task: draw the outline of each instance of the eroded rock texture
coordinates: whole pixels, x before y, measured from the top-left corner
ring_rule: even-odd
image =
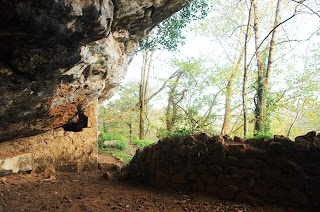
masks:
[[[320,133],[311,132],[303,136],[296,137],[295,142],[282,136],[276,136],[272,139],[266,138],[258,140],[252,139],[244,141],[238,138],[234,140],[230,138],[217,136],[211,137],[205,134],[191,135],[185,138],[167,138],[137,153],[121,175],[128,180],[151,185],[165,189],[189,192],[205,192],[221,199],[238,201],[255,205],[264,204],[277,204],[295,208],[299,211],[313,211],[320,207]]]
[[[91,170],[95,170],[97,167],[97,156],[98,152],[97,145],[97,130],[96,121],[97,101],[96,101],[84,110],[82,116],[87,117],[84,128],[77,132],[71,131],[62,128],[53,129],[39,135],[15,139],[14,140],[6,141],[0,143],[0,176],[25,171],[31,171],[36,173],[43,172],[54,172],[58,171],[67,172],[77,172]]]
[[[98,98],[103,100],[111,97],[124,75],[136,48],[138,41],[157,24],[186,5],[188,1],[184,0],[171,1],[167,0],[2,0],[0,4],[0,90],[1,97],[0,106],[0,141],[37,134],[63,126],[69,122],[77,122],[84,109]]]

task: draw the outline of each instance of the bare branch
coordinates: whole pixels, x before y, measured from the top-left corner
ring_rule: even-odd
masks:
[[[293,15],[281,22],[274,27],[264,38],[256,49],[254,53],[249,62],[249,64],[251,64],[253,59],[254,59],[254,57],[259,49],[260,49],[262,45],[273,32],[274,30],[283,24],[290,20],[294,17],[295,17],[297,13],[295,12]]]
[[[303,3],[306,1],[302,0],[304,1],[291,0],[294,2],[298,4],[303,6],[312,12],[312,14],[314,14],[318,16],[320,19],[320,14],[318,12],[320,11],[315,11],[307,5]]]
[[[176,76],[180,71],[181,70],[177,70],[167,79],[159,89],[148,98],[146,99],[145,104],[147,104],[149,102],[157,95],[166,87],[168,82]],[[136,110],[140,107],[141,103],[137,103],[134,107],[110,119],[102,121],[105,123],[108,123],[116,120],[121,118],[130,113]]]

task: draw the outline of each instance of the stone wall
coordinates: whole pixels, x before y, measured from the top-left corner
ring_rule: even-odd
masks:
[[[121,175],[125,179],[166,189],[188,192],[205,192],[211,194],[220,199],[231,200],[253,204],[278,204],[293,207],[315,208],[320,207],[320,136],[313,131],[304,136],[297,137],[295,142],[281,136],[276,136],[272,139],[266,138],[259,140],[243,140],[239,138],[232,139],[228,137],[211,137],[204,133],[183,138],[167,138],[137,153],[130,164],[125,169]]]
[[[39,135],[17,139],[0,143],[0,175],[15,173],[22,171],[43,172],[53,172],[57,171],[68,172],[73,172],[84,171],[94,169],[97,167],[97,119],[96,115],[97,107],[97,101],[96,101],[86,109],[83,114],[79,114],[79,120],[66,126],[51,130]],[[83,121],[79,121],[82,117],[88,117]]]

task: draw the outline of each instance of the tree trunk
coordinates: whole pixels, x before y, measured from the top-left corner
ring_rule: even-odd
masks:
[[[230,122],[231,122],[232,102],[233,89],[233,85],[235,78],[238,74],[239,70],[239,68],[243,54],[243,50],[242,50],[238,58],[238,62],[234,61],[234,64],[232,69],[232,73],[229,79],[226,87],[225,102],[225,112],[223,126],[221,131],[221,135],[225,135],[228,134],[229,130]],[[242,40],[242,36],[239,35],[239,41]],[[236,54],[235,56],[235,61],[236,59]]]
[[[258,18],[259,14],[258,7],[256,0],[253,0],[253,7],[254,13],[253,11],[254,29],[255,44],[256,52],[256,57],[258,73],[257,82],[257,91],[254,102],[255,104],[255,121],[254,134],[258,134],[258,133],[262,132],[264,116],[264,110],[263,106],[265,99],[264,79],[265,77],[265,69],[264,65],[263,56],[259,46],[260,31]]]
[[[175,121],[176,113],[176,108],[174,100],[175,100],[175,94],[178,83],[180,79],[183,75],[185,71],[180,71],[177,76],[171,88],[170,87],[168,102],[166,110],[166,127],[169,134],[172,133],[172,129],[174,125]]]
[[[145,100],[145,104],[147,104],[156,96],[165,88],[166,88],[167,84],[168,84],[169,80],[173,79],[181,71],[177,70],[179,71],[175,71],[168,79],[167,78],[160,88],[149,97]],[[108,123],[116,120],[121,118],[134,111],[139,109],[141,105],[140,99],[139,98],[139,102],[132,108],[128,110],[123,112],[117,116],[112,118],[103,120],[103,123]]]
[[[247,90],[246,86],[247,86],[248,73],[247,54],[247,47],[249,32],[251,23],[252,9],[252,5],[254,0],[252,0],[250,5],[249,12],[248,20],[247,25],[245,36],[244,51],[244,72],[243,77],[242,96],[243,108],[243,112],[244,126],[243,124],[244,130],[244,137],[247,136],[248,132],[248,128],[247,109]]]
[[[239,68],[240,64],[243,54],[244,50],[240,46],[243,38],[243,34],[241,30],[240,29],[238,39],[235,51],[234,59],[233,63],[231,76],[229,77],[228,82],[226,87],[225,102],[225,112],[223,124],[221,131],[221,135],[225,135],[228,134],[231,120],[232,105],[233,85],[235,79],[239,71]],[[242,26],[244,21],[244,16],[242,16],[240,24],[240,26]],[[243,5],[242,7],[242,12],[243,10]],[[240,51],[239,47],[240,48],[242,49]],[[237,52],[241,51],[240,52],[240,53]]]
[[[226,86],[225,103],[225,111],[223,124],[221,132],[221,135],[225,135],[228,134],[230,124],[231,120],[231,110],[232,112],[231,106],[232,102],[231,101],[232,97],[233,81],[234,81],[231,76],[228,81],[227,88]]]
[[[147,65],[148,57],[148,52],[146,49],[143,54],[143,61],[141,71],[140,88],[139,95],[140,109],[139,113],[140,117],[139,124],[139,139],[142,140],[144,139],[144,131],[145,113],[145,106],[146,108],[145,101],[145,89]]]
[[[129,122],[126,122],[127,125],[129,129],[129,140],[132,141],[132,135],[133,131],[132,126],[132,119],[131,116]]]
[[[257,84],[257,91],[255,101],[255,119],[256,117],[255,125],[255,129],[254,134],[263,133],[267,131],[268,127],[265,122],[266,121],[265,116],[267,104],[267,96],[269,88],[270,81],[272,69],[274,52],[275,43],[277,31],[277,27],[280,21],[280,0],[278,0],[277,3],[275,16],[272,34],[271,39],[269,45],[269,50],[268,55],[267,66],[265,69],[265,65],[262,52],[259,48],[259,38],[258,7],[255,0],[253,5],[254,11],[254,25],[255,39],[256,53],[258,73]]]

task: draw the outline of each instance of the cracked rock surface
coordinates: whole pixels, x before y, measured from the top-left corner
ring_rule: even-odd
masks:
[[[0,107],[0,141],[33,135],[63,126],[79,114],[94,101],[98,98],[102,101],[112,96],[124,75],[135,51],[139,40],[150,30],[163,20],[184,7],[188,1],[184,0],[171,1],[167,0],[49,0],[1,0],[0,7],[0,91],[1,96]]]

